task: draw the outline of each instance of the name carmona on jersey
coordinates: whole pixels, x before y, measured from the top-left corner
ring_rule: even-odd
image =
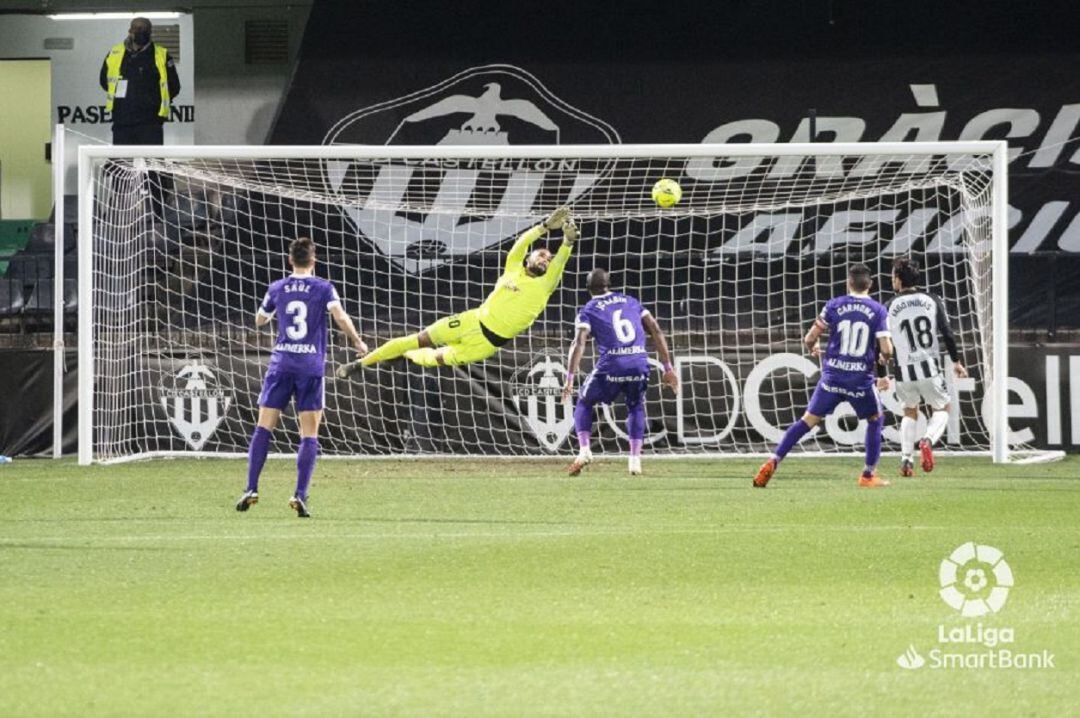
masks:
[[[872,319],[874,316],[874,311],[872,307],[859,303],[847,303],[839,306],[835,311],[839,314],[843,314],[854,311],[859,312]]]

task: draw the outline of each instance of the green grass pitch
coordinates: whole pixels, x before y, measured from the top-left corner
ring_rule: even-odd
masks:
[[[943,458],[933,475],[900,481],[882,491],[855,487],[859,460],[789,460],[765,492],[749,488],[758,461],[647,461],[645,477],[627,478],[622,461],[602,461],[577,480],[562,476],[562,462],[322,461],[312,484],[312,520],[299,520],[286,506],[295,473],[290,461],[269,461],[258,505],[245,515],[233,511],[245,471],[242,461],[167,460],[106,467],[24,460],[0,468],[0,715],[262,715],[922,715],[1067,715],[1075,712],[1080,682],[1080,457],[1042,466],[992,466],[987,460]],[[982,646],[938,644],[938,631],[980,623],[962,618],[939,598],[938,565],[954,548],[969,541],[1001,548],[1016,578],[1002,612],[980,619],[984,627],[1013,630],[1012,652],[1052,652],[1054,669],[900,668],[896,660],[910,645],[927,658],[934,647],[978,653]]]

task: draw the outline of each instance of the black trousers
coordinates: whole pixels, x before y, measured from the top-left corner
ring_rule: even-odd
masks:
[[[126,126],[112,126],[113,145],[163,145],[163,123],[155,121],[150,123]],[[149,196],[151,213],[159,219],[164,218],[164,208],[167,202],[167,195],[172,192],[174,187],[171,176],[155,172],[149,172],[147,177],[148,185],[145,190]]]
[[[163,145],[163,123],[155,121],[147,124],[124,126],[112,126],[113,145]]]

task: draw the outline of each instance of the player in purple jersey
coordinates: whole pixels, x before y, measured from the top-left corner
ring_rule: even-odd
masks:
[[[336,290],[329,281],[315,276],[315,246],[311,239],[304,237],[291,242],[289,249],[289,262],[294,271],[292,275],[271,284],[256,315],[256,326],[262,327],[278,314],[278,333],[259,398],[259,419],[250,442],[247,488],[235,506],[238,511],[245,511],[258,501],[258,480],[267,456],[272,435],[282,412],[294,398],[301,437],[297,458],[297,486],[289,504],[300,517],[308,517],[307,494],[318,451],[318,429],[322,417],[328,312],[362,357],[368,350],[342,306]]]
[[[580,446],[579,454],[568,470],[569,476],[577,476],[592,459],[590,445],[594,408],[598,404],[610,404],[622,394],[628,410],[627,428],[630,444],[629,472],[633,475],[641,474],[641,456],[646,424],[645,398],[650,370],[646,345],[646,334],[653,339],[663,366],[663,383],[674,391],[678,391],[678,379],[673,369],[671,356],[663,333],[655,319],[634,297],[610,290],[608,271],[597,267],[588,276],[587,285],[592,298],[579,313],[576,322],[577,333],[570,350],[568,371],[563,393],[564,402],[569,401],[573,391],[573,381],[590,335],[595,336],[600,356],[593,370],[582,385],[574,413],[576,430]]]
[[[875,377],[886,365],[893,352],[887,321],[887,309],[867,295],[873,283],[869,268],[862,264],[855,264],[849,269],[848,294],[829,301],[802,341],[814,357],[822,357],[819,338],[828,329],[829,340],[822,364],[822,373],[806,411],[802,418],[789,427],[772,455],[759,470],[752,485],[763,489],[775,472],[780,462],[799,440],[840,404],[846,402],[852,406],[858,418],[867,420],[865,445],[866,463],[858,482],[859,486],[870,488],[888,486],[888,482],[877,477],[876,468],[881,452],[883,413],[877,391],[888,387],[888,380],[883,376],[875,382]]]

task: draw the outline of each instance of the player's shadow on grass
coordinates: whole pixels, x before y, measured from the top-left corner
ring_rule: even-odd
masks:
[[[606,486],[581,486],[580,491],[619,492],[657,492],[698,491],[739,490],[749,488],[749,483],[737,484],[733,482],[734,477],[718,477],[726,482],[722,484],[701,486],[636,486],[625,484]],[[714,479],[694,479],[714,481]]]
[[[593,524],[586,522],[504,519],[450,518],[412,517],[377,517],[364,516],[360,517],[338,518],[326,519],[330,521],[351,522],[400,523],[466,524],[483,525],[513,525],[584,526]]]
[[[134,551],[153,552],[176,551],[178,548],[169,548],[161,546],[133,546],[119,545],[113,546],[41,542],[39,543],[30,542],[14,543],[8,543],[0,542],[0,554],[9,549],[24,550],[105,551]]]

